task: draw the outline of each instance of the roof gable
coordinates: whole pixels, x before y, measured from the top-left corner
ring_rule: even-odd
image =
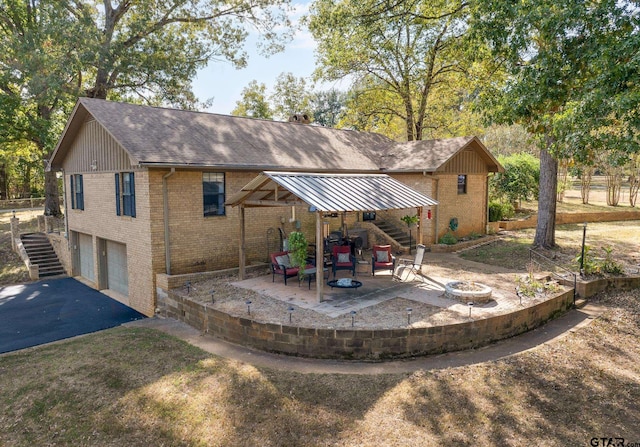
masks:
[[[200,166],[245,169],[265,169],[272,168],[298,170],[329,171],[341,170],[378,171],[377,165],[364,151],[380,151],[397,143],[379,134],[341,130],[312,126],[173,109],[159,108],[85,98],[81,98],[52,157],[52,166],[59,166],[59,157],[64,157],[74,136],[78,131],[78,124],[74,122],[86,114],[92,115],[128,153],[132,159],[143,165]]]
[[[470,150],[476,153],[486,165],[489,172],[500,172],[503,168],[477,137],[472,136],[443,139],[416,141],[396,145],[391,152],[382,157],[382,168],[388,172],[433,172],[444,171],[447,165],[458,155],[464,151]]]

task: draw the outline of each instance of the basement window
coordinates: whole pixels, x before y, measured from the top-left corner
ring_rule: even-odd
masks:
[[[461,175],[463,174],[459,175],[458,176],[458,194],[466,194],[467,192],[467,175]]]
[[[225,200],[225,173],[214,172],[212,173],[203,173],[202,181],[203,185],[203,203],[204,217],[225,215],[225,208],[224,204]]]

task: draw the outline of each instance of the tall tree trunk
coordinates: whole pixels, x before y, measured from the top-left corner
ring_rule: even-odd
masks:
[[[546,147],[540,151],[540,170],[538,212],[538,217],[535,236],[533,243],[534,247],[547,248],[551,248],[555,246],[555,230],[556,202],[558,162],[548,151],[552,141],[550,137],[546,137]]]
[[[4,163],[0,163],[0,200],[4,200],[8,199],[8,187],[7,189],[8,184],[7,179],[6,164]]]
[[[44,207],[44,214],[59,217],[62,215],[59,198],[60,194],[58,186],[58,181],[56,176],[56,172],[51,171],[47,171],[48,160],[50,155],[46,157],[44,162],[45,166],[44,179],[45,184],[44,185],[45,200]]]
[[[581,181],[581,196],[583,204],[589,204],[589,197],[592,178],[592,175],[594,171],[594,168],[590,166],[583,168],[582,172]]]

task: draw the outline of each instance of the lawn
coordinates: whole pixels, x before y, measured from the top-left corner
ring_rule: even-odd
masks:
[[[362,375],[306,374],[257,367],[210,355],[179,340],[149,329],[118,328],[60,343],[0,356],[0,446],[49,446],[269,446],[494,445],[519,446],[531,444],[553,446],[588,445],[592,437],[624,437],[627,442],[640,442],[640,328],[640,291],[636,291],[599,296],[599,304],[606,308],[603,318],[533,350],[497,361],[447,369],[401,374]]]

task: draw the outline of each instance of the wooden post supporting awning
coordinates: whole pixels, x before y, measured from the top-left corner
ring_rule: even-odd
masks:
[[[241,281],[245,276],[245,208],[251,207],[294,206],[298,205],[314,207],[316,214],[316,237],[317,259],[323,259],[322,213],[339,212],[374,211],[396,209],[416,208],[422,219],[422,207],[438,205],[438,202],[385,174],[338,174],[294,173],[265,171],[227,199],[224,205],[240,207],[239,276]],[[322,301],[323,282],[321,269],[316,284],[318,302]]]

